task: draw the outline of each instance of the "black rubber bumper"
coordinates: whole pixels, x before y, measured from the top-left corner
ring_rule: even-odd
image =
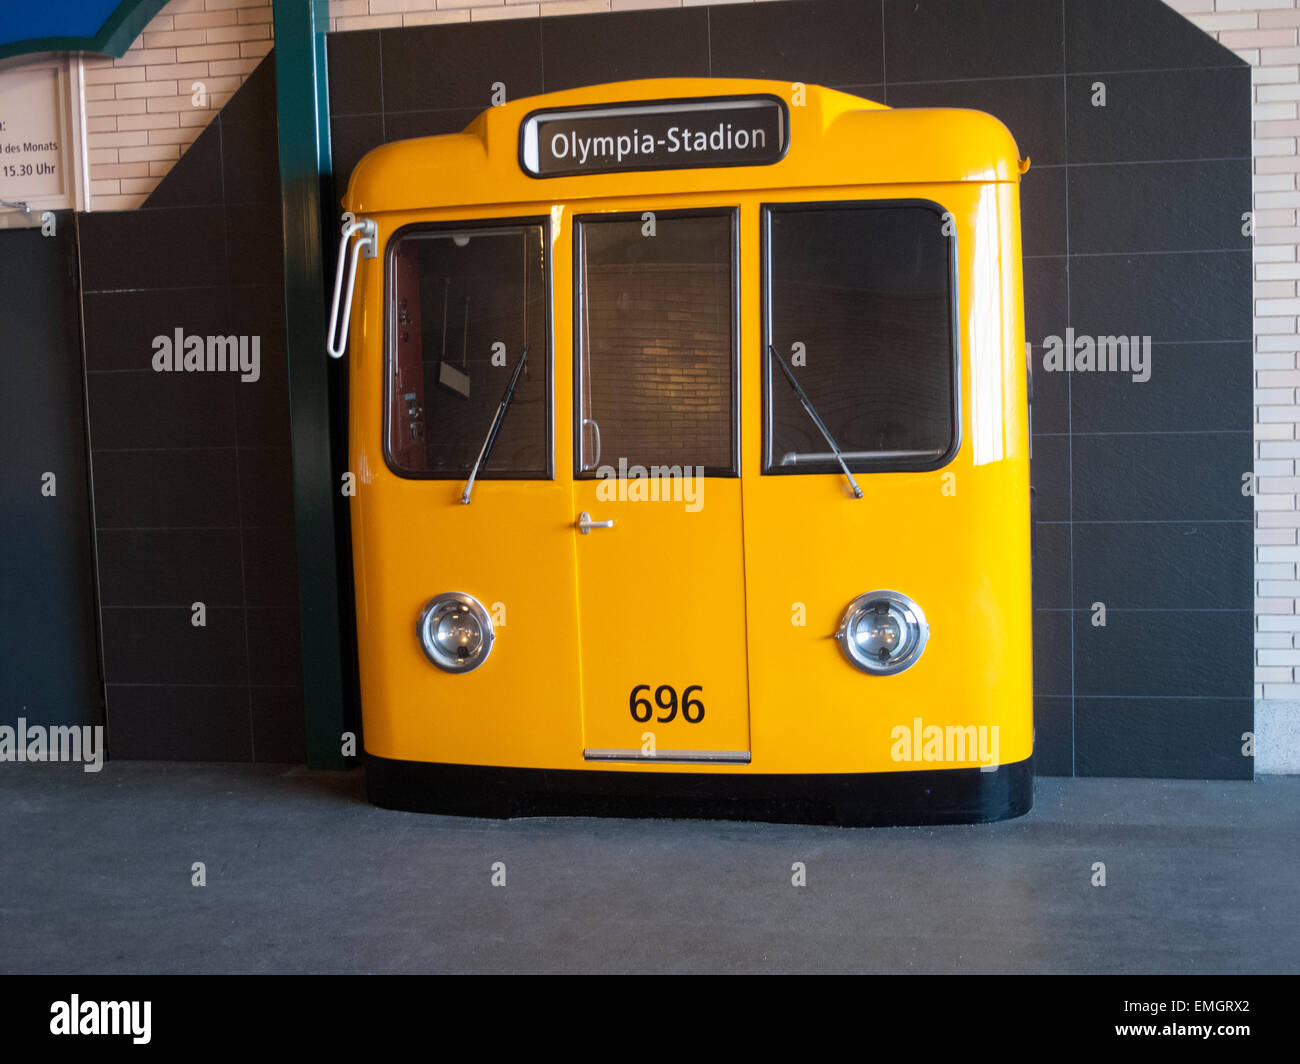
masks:
[[[1023,815],[1032,807],[1033,773],[1030,760],[1004,765],[989,773],[969,768],[859,774],[780,774],[623,772],[604,770],[549,770],[416,762],[388,759],[366,754],[367,794],[373,804],[392,809],[474,817],[579,816],[744,820],[850,826],[924,825],[993,822]]]

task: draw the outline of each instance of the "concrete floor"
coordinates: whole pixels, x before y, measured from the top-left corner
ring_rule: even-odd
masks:
[[[7,972],[1200,972],[1300,972],[1300,777],[1270,777],[1254,783],[1041,779],[1029,816],[997,825],[935,828],[845,829],[709,822],[535,819],[497,822],[390,812],[366,804],[361,773],[315,773],[273,766],[114,762],[92,775],[75,765],[5,764],[0,772],[0,971]],[[1094,861],[1106,863],[1106,887],[1089,885]],[[807,887],[790,885],[795,860],[807,866]],[[206,863],[207,886],[190,885],[194,861]],[[506,886],[491,886],[491,865],[506,863]]]

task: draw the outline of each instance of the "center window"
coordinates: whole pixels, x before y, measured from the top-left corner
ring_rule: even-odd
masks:
[[[588,216],[577,220],[575,266],[576,409],[575,430],[576,475],[583,477],[634,467],[702,467],[704,474],[734,475],[737,469],[735,212],[729,210],[710,212],[646,212],[629,215]]]

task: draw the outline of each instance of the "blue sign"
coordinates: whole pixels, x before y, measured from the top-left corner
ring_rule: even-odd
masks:
[[[38,52],[78,51],[121,56],[148,23],[164,5],[167,0],[45,0],[41,3],[15,4],[7,7],[0,25],[0,58]]]

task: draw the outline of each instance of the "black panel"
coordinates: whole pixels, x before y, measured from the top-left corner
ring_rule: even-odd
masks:
[[[1065,0],[1065,33],[1067,69],[1071,72],[1223,66],[1244,67],[1244,62],[1166,4],[1152,0]]]
[[[1124,256],[1097,256],[1072,259],[1070,292],[1071,324],[1079,335],[1149,335],[1156,342],[1224,340],[1249,341],[1252,335],[1252,307],[1247,285],[1251,275],[1249,251],[1194,254],[1159,254]]]
[[[435,108],[472,108],[480,111],[491,105],[494,83],[504,83],[509,100],[536,94],[542,90],[540,18],[386,30],[381,31],[383,102],[386,113],[429,110]]]
[[[1247,521],[1228,523],[1122,523],[1079,525],[1076,530],[1074,546],[1075,605],[1085,610],[1098,600],[1109,608],[1202,609],[1210,607],[1241,610],[1249,614],[1253,607],[1252,525]]]
[[[221,120],[225,202],[232,206],[251,204],[272,205],[278,203],[280,194],[278,156],[275,152],[268,152],[265,146],[276,144],[277,130],[275,112],[251,113],[247,120],[238,123]]]
[[[326,40],[329,89],[329,108],[331,116],[374,114],[382,112],[380,40],[379,30],[329,34]]]
[[[605,13],[542,20],[543,72],[545,91],[549,92],[581,86],[652,77],[709,76],[709,10],[699,8],[682,11],[672,9],[629,12],[612,21]]]
[[[226,283],[225,211],[220,207],[148,209],[144,212],[92,212],[79,218],[83,284],[88,291],[132,289],[218,286]]]
[[[880,6],[859,0],[798,0],[791,2],[721,5],[709,8],[709,35],[712,77],[747,77],[796,81],[833,86],[875,84],[884,81]]]
[[[248,761],[252,756],[247,688],[231,686],[112,686],[108,696],[113,757],[126,759],[201,760]]]
[[[102,531],[98,534],[101,600],[104,606],[164,606],[190,608],[195,601],[210,607],[239,607],[243,601],[240,536],[237,530],[205,529]]]
[[[228,282],[231,287],[251,285],[283,289],[283,243],[280,234],[280,210],[278,202],[247,205],[227,211],[225,240],[229,250],[230,264]],[[237,294],[232,293],[232,311],[237,305]]]
[[[1034,530],[1033,557],[1033,600],[1035,608],[1067,609],[1071,606],[1070,597],[1070,526],[1065,523],[1051,524],[1036,522]]]
[[[231,446],[235,443],[233,390],[238,384],[238,377],[230,373],[169,372],[161,373],[145,370],[88,374],[88,394],[92,414],[91,431],[97,450]]]
[[[1049,335],[1062,335],[1069,322],[1069,293],[1067,289],[1067,261],[1063,258],[1035,258],[1024,261],[1025,337],[1037,346]],[[1045,427],[1037,426],[1040,431],[1046,431]]]
[[[201,450],[127,451],[93,452],[93,462],[97,526],[101,529],[207,527],[229,527],[238,525],[238,500],[234,454],[230,449]]]
[[[1031,355],[1033,396],[1031,415],[1031,428],[1035,436],[1067,433],[1070,429],[1070,394],[1072,387],[1071,374],[1046,369],[1045,349],[1039,344],[1033,348]]]
[[[273,286],[232,288],[231,331],[238,334],[260,337],[260,375],[257,381],[239,380],[234,392],[238,442],[243,445],[253,444],[289,447],[289,426],[286,412],[289,408],[287,356],[284,311],[281,293]]]
[[[92,372],[100,370],[150,370],[153,352],[152,339],[158,335],[173,336],[175,328],[181,328],[186,335],[224,335],[228,333],[227,292],[223,286],[180,290],[147,290],[124,292],[85,293],[83,303],[87,369]],[[82,246],[85,250],[94,237],[86,233],[83,225]]]
[[[254,759],[260,762],[279,762],[300,763],[305,760],[303,693],[300,687],[274,687],[254,686],[249,688],[251,707]]]
[[[275,67],[273,55],[268,55],[249,75],[242,86],[232,97],[220,113],[219,119],[224,127],[233,124],[252,124],[265,130],[268,120],[273,130],[275,124],[276,104]]]
[[[1015,138],[1020,157],[1030,157],[1035,167],[1059,165],[1065,162],[1064,88],[1061,77],[1024,77],[894,84],[892,74],[888,90],[888,104],[892,107],[951,107],[975,109],[990,113],[1006,124]]]
[[[238,439],[240,443],[286,448],[290,445],[289,427],[283,415],[289,404],[287,371],[283,365],[284,353],[283,340],[273,341],[264,335],[262,350],[262,376],[257,382],[240,382],[235,389],[235,403]]]
[[[190,609],[108,607],[103,610],[103,632],[106,679],[107,684],[247,684],[247,661],[244,618],[246,612],[238,608],[208,607],[205,627],[194,627]],[[114,726],[110,707],[109,728]]]
[[[1064,255],[1069,248],[1067,234],[1066,167],[1032,167],[1022,179],[1020,189],[1022,224],[1022,248],[1024,256]]]
[[[245,595],[248,606],[292,608],[297,605],[296,556],[296,544],[293,528],[258,527],[244,529],[242,533]]]
[[[292,495],[284,490],[292,475],[291,455],[288,449],[276,448],[240,448],[238,453],[240,492],[240,515],[244,526],[275,526],[285,528],[292,527],[293,519]]]
[[[1073,700],[1069,698],[1035,696],[1034,703],[1035,735],[1034,770],[1037,775],[1058,776],[1070,776],[1074,775],[1073,756],[1074,743],[1073,728]]]
[[[274,67],[268,56],[138,211],[85,215],[79,228],[86,286],[84,327],[89,377],[88,399],[100,556],[106,672],[115,686],[108,721],[112,757],[253,758],[246,614],[255,605],[273,605],[286,615],[279,627],[297,640],[297,596],[293,549],[285,550],[285,531],[241,529],[252,521],[291,529],[292,480],[287,448],[289,422]],[[258,380],[244,381],[232,370],[154,372],[154,336],[173,338],[178,328],[184,336],[235,338],[235,346],[258,351]],[[302,750],[300,650],[276,642],[274,674],[288,692],[277,704],[299,708],[269,713],[268,748],[277,759]],[[208,607],[206,628],[191,625],[189,604],[199,601]]]
[[[1185,159],[1250,158],[1250,71],[1246,68],[1189,71],[1166,70],[1067,78],[1068,160],[1071,164],[1156,161]],[[1094,106],[1095,83],[1106,85],[1106,106]]]
[[[1035,609],[1033,615],[1033,641],[1034,645],[1033,686],[1035,696],[1047,696],[1058,697],[1069,696],[1072,690],[1072,641],[1071,616],[1068,610]]]
[[[1035,516],[1041,527],[1041,523],[1067,521],[1070,516],[1070,453],[1068,436],[1041,436],[1034,439],[1031,463],[1031,481],[1035,494]]]
[[[883,83],[869,83],[860,85],[838,85],[834,87],[837,91],[841,91],[868,101],[885,104],[885,87]],[[756,2],[767,3],[771,0],[756,0]]]
[[[1073,167],[1069,171],[1070,252],[1074,254],[1168,251],[1250,250],[1251,239],[1243,234],[1243,214],[1252,208],[1249,197],[1251,162],[1247,159]]]
[[[1250,611],[1213,610],[1209,611],[1124,610],[1107,603],[1104,626],[1095,625],[1093,609],[1076,613],[1074,640],[1075,690],[1076,696],[1144,695],[1148,696],[1249,697],[1253,694],[1249,672],[1224,665],[1252,658],[1254,620]]]
[[[1133,373],[1085,371],[1070,373],[1074,432],[1108,432],[1235,431],[1249,435],[1253,413],[1251,385],[1253,378],[1252,342],[1204,344],[1156,344],[1151,347],[1148,380],[1135,382]],[[1064,378],[1064,373],[1041,375]],[[1215,403],[1206,402],[1210,396],[1218,397]]]
[[[1242,433],[1205,433],[1199,434],[1079,436],[1073,442],[1074,514],[1075,521],[1116,520],[1252,520],[1252,499],[1241,494],[1242,474],[1253,467],[1252,437]],[[1036,457],[1042,443],[1035,441]]]
[[[331,206],[341,208],[339,204],[345,193],[353,168],[368,151],[384,142],[384,122],[381,114],[354,116],[334,116],[331,120],[331,147],[335,201]]]
[[[145,206],[164,208],[172,207],[216,205],[222,203],[224,194],[222,154],[222,139],[220,122],[213,122],[199,135],[148,198]]]
[[[462,132],[481,112],[482,108],[461,108],[459,109],[426,110],[389,114],[384,118],[384,133],[386,142],[420,137]]]
[[[1063,71],[1061,4],[1056,0],[1003,0],[993,3],[957,0],[884,0],[885,50],[885,74],[890,83],[962,78],[1059,74]]]
[[[1254,758],[1241,756],[1243,734],[1253,730],[1253,700],[1245,698],[1129,699],[1082,698],[1076,699],[1076,771],[1079,776],[1149,776],[1202,779],[1252,779]]]
[[[247,615],[248,657],[251,683],[292,686],[299,682],[301,668],[298,617],[296,608],[267,608],[248,609]]]

